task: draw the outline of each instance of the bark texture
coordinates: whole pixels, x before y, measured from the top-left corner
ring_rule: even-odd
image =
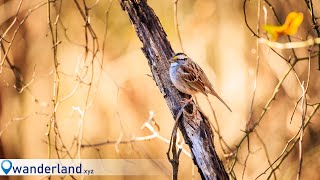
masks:
[[[152,8],[150,8],[145,0],[119,0],[123,10],[127,12],[130,20],[138,36],[143,44],[142,50],[148,61],[154,80],[162,93],[171,112],[174,119],[177,119],[177,115],[180,111],[182,107],[184,108],[180,117],[179,124],[179,128],[183,135],[185,140],[189,147],[193,155],[194,162],[197,167],[202,179],[229,179],[228,175],[225,170],[223,165],[216,152],[213,141],[213,132],[207,118],[191,103],[188,105],[183,107],[181,101],[185,98],[190,98],[190,96],[179,92],[172,84],[169,75],[169,67],[170,65],[168,61],[174,54],[174,52],[160,23]]]

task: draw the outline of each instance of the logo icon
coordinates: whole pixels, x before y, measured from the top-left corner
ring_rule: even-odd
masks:
[[[7,174],[9,173],[12,167],[12,162],[9,160],[3,160],[1,164],[1,167],[4,173]]]

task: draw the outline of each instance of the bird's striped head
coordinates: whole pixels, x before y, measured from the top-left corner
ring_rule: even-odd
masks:
[[[169,61],[170,63],[174,63],[180,60],[183,61],[187,60],[188,56],[186,54],[182,53],[176,53]]]

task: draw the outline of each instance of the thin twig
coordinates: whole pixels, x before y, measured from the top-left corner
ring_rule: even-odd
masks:
[[[272,165],[269,154],[267,148],[267,147],[263,140],[260,136],[258,132],[257,133],[257,129],[256,128],[254,132],[261,144],[262,144],[265,154],[266,157],[269,165],[269,168],[270,166],[273,171],[274,169],[272,166]],[[273,174],[274,176],[274,180],[278,179],[276,178],[276,174],[274,170]]]
[[[174,22],[176,31],[179,41],[180,46],[182,50],[182,52],[185,52],[184,49],[182,41],[180,32],[179,28],[178,13],[178,1],[180,0],[174,0],[174,7],[173,5],[174,13]]]
[[[267,179],[269,179],[276,169],[280,168],[279,167],[288,156],[295,146],[299,141],[300,137],[301,127],[298,131],[287,143],[280,154],[275,160],[272,164],[272,166],[270,166],[263,172],[255,178],[257,179],[266,173],[271,167],[278,162],[278,163],[270,173]],[[305,129],[309,125],[312,118],[313,118],[320,108],[320,103],[314,105],[314,109],[306,119],[303,128]]]

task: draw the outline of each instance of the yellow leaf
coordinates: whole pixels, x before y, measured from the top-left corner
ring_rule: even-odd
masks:
[[[303,20],[303,13],[294,12],[290,12],[286,18],[286,19],[284,24],[280,26],[268,25],[263,26],[263,29],[271,36],[271,40],[274,41],[276,41],[280,36],[285,35],[294,35],[297,31],[298,28],[301,24]]]

